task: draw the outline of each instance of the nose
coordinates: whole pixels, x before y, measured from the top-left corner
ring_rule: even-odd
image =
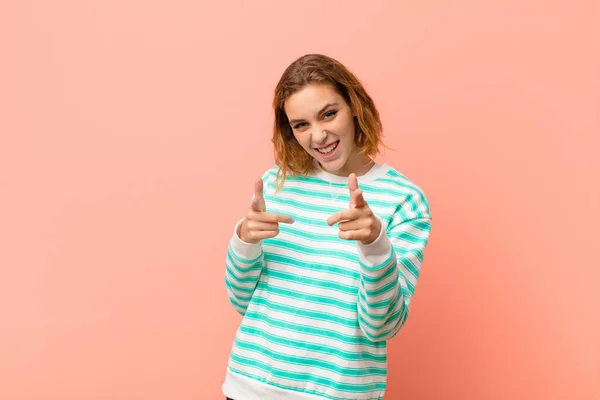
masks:
[[[317,127],[315,127],[312,132],[311,135],[311,140],[313,144],[317,145],[325,143],[327,137],[327,133],[324,129]]]

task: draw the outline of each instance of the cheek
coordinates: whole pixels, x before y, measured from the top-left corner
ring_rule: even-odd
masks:
[[[349,139],[354,139],[354,137],[355,129],[354,122],[351,118],[350,120],[344,119],[345,120],[340,120],[338,124],[337,125],[336,130],[340,138]]]
[[[301,146],[302,147],[307,150],[309,149],[309,136],[307,135],[298,134],[294,133],[294,136],[298,142]]]
[[[354,124],[353,118],[351,116],[351,111],[343,109],[339,111],[337,115],[331,122],[333,124],[340,129],[342,129],[346,130],[351,126]]]

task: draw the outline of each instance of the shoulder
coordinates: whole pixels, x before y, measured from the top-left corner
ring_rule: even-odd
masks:
[[[373,183],[385,196],[394,198],[397,203],[398,211],[402,211],[406,212],[413,218],[431,219],[431,215],[429,203],[427,196],[421,186],[401,172],[393,167],[386,164],[377,178]]]
[[[274,189],[276,186],[276,182],[277,176],[280,170],[279,166],[275,165],[265,170],[262,176],[263,184],[265,191],[269,193],[274,191]]]
[[[262,178],[265,183],[268,181],[275,179],[276,176],[280,169],[277,165],[273,166],[272,166],[265,170],[262,176]]]

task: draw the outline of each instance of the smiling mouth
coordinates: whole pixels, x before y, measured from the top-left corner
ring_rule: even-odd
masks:
[[[321,148],[317,148],[314,150],[316,150],[320,153],[325,155],[330,154],[336,149],[339,143],[339,140],[333,143],[328,146]]]

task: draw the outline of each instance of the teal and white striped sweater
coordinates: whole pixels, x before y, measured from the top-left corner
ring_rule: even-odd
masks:
[[[234,231],[226,258],[226,288],[231,303],[243,317],[232,348],[223,389],[224,394],[236,400],[313,400],[382,399],[386,388],[387,366],[386,341],[394,337],[406,321],[430,233],[431,217],[426,197],[419,187],[387,164],[376,164],[368,173],[357,178],[370,209],[382,220],[382,230],[378,239],[368,245],[339,238],[337,225],[329,226],[326,218],[341,210],[348,209],[350,199],[347,178],[333,175],[321,170],[306,177],[288,177],[281,191],[275,194],[277,166],[268,170],[263,177],[266,211],[292,216],[294,224],[280,224],[280,235],[257,244],[243,243]]]

